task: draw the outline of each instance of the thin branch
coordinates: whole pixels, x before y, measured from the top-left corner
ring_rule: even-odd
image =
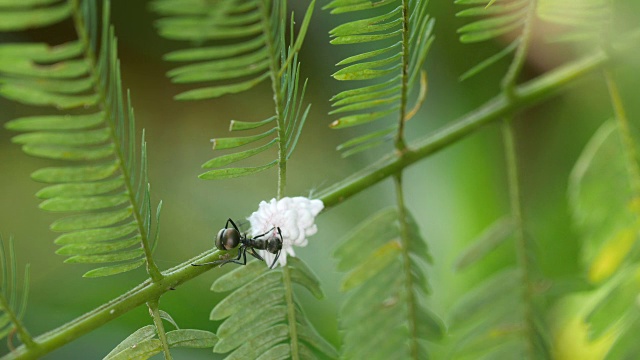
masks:
[[[406,209],[404,202],[404,198],[402,180],[402,172],[393,175],[396,194],[396,201],[398,209],[400,233],[400,240],[402,244],[401,249],[403,266],[404,286],[407,290],[407,320],[409,335],[408,339],[410,352],[412,359],[419,359],[420,355],[419,349],[417,329],[417,318],[416,299],[413,292],[415,285],[412,278],[411,261],[409,250],[410,235],[408,229]]]
[[[530,0],[524,25],[522,32],[521,39],[518,44],[514,57],[506,74],[502,81],[502,89],[506,94],[508,96],[512,97],[514,94],[514,88],[516,84],[518,75],[519,75],[525,63],[529,48],[532,34],[532,30],[536,12],[537,4],[537,0]]]
[[[14,326],[15,330],[18,334],[20,339],[26,347],[32,349],[39,345],[33,340],[26,328],[23,324],[19,317],[9,304],[9,302],[3,293],[0,292],[0,307],[9,318],[9,319]],[[15,289],[12,291],[16,291]]]
[[[271,15],[274,6],[279,6],[268,1],[258,1],[261,11],[261,22],[265,36],[269,57],[269,72],[271,81],[277,126],[278,138],[278,184],[277,197],[278,199],[284,196],[286,184],[286,157],[287,153],[286,146],[286,128],[283,115],[285,106],[281,87],[280,58],[281,47],[286,45],[281,43],[278,45],[284,38],[279,34],[278,38],[272,38],[272,32],[273,22],[279,18],[286,19],[286,1],[280,0],[274,0],[274,2],[280,2],[279,7],[281,11],[280,17],[274,19]],[[267,6],[271,4],[272,7]],[[279,30],[284,31],[284,29]]]
[[[495,97],[476,109],[436,131],[411,144],[410,150],[403,153],[391,152],[378,161],[355,173],[343,180],[319,192],[318,198],[324,202],[326,209],[337,204],[398,172],[402,169],[422,159],[427,157],[473,133],[479,128],[552,96],[559,91],[564,89],[579,79],[601,68],[611,61],[604,51],[598,51],[591,55],[570,63],[514,88],[515,97],[509,98],[503,94]],[[621,53],[630,51],[640,38],[640,31],[636,31],[621,42],[615,53]]]
[[[529,260],[529,255],[532,250],[532,247],[525,237],[521,203],[521,197],[519,181],[517,155],[515,141],[514,129],[510,119],[505,118],[502,128],[508,180],[509,196],[511,208],[511,217],[514,223],[515,233],[515,245],[517,257],[517,263],[520,269],[522,282],[524,285],[522,289],[523,315],[524,324],[523,331],[526,343],[525,347],[530,359],[535,359],[536,328],[535,327],[533,303],[533,292],[532,265]]]
[[[404,137],[404,131],[408,93],[409,61],[410,58],[409,53],[409,5],[407,0],[402,0],[402,57],[401,88],[400,111],[398,122],[398,129],[395,140],[395,147],[397,151],[402,152],[406,151],[406,143]]]
[[[157,333],[160,341],[161,341],[165,360],[172,360],[172,357],[170,353],[169,346],[163,324],[162,319],[159,312],[159,303],[158,299],[154,299],[147,302],[150,314],[152,316]]]
[[[299,360],[300,356],[298,350],[298,339],[297,322],[295,314],[296,312],[296,307],[294,302],[293,291],[291,276],[291,271],[289,266],[282,267],[284,292],[287,309],[287,318],[289,329],[290,349],[291,353],[290,355],[292,360]]]

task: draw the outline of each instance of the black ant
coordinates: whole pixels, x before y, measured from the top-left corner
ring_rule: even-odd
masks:
[[[218,250],[228,251],[240,245],[237,257],[233,259],[215,260],[217,261],[200,264],[190,264],[193,266],[199,266],[217,264],[223,265],[227,263],[232,262],[237,264],[246,265],[246,254],[248,249],[248,253],[261,261],[265,261],[254,249],[265,250],[276,255],[275,259],[269,268],[273,268],[280,255],[283,244],[283,239],[280,228],[272,228],[266,232],[252,238],[247,236],[246,234],[242,234],[231,218],[229,218],[226,223],[225,228],[220,230],[216,236],[215,245]],[[277,230],[279,237],[261,238],[275,229]],[[233,228],[228,228],[230,222]],[[239,262],[242,257],[244,262]]]

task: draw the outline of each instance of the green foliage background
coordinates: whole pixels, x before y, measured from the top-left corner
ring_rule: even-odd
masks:
[[[175,102],[171,97],[186,88],[171,84],[165,75],[171,66],[160,59],[164,53],[179,48],[180,44],[160,38],[153,27],[154,15],[147,10],[148,3],[140,1],[113,1],[112,20],[118,36],[124,86],[130,88],[139,129],[146,128],[153,202],[163,199],[161,238],[155,257],[163,270],[213,246],[213,238],[228,217],[243,218],[256,209],[259,201],[275,197],[276,178],[275,169],[238,180],[207,182],[197,178],[202,163],[211,157],[209,138],[227,134],[228,119],[259,119],[273,107],[269,85],[263,84],[248,94],[201,102]],[[482,271],[489,272],[512,260],[513,247],[505,246],[487,259],[482,268],[456,274],[451,270],[460,250],[488,225],[508,211],[509,205],[500,124],[492,124],[437,154],[408,168],[404,173],[406,202],[430,247],[434,262],[429,270],[434,313],[447,314],[451,304],[476,283]],[[571,225],[567,202],[567,179],[582,149],[603,120],[611,117],[610,101],[600,76],[589,76],[563,94],[516,115],[515,122],[526,233],[536,240],[544,275],[558,279],[578,272],[578,237]],[[54,235],[47,227],[57,216],[40,211],[34,193],[42,187],[29,179],[29,174],[48,162],[26,156],[9,138],[15,134],[3,129],[0,133],[0,231],[15,238],[20,263],[31,263],[31,293],[25,324],[33,334],[40,334],[90,310],[145,280],[145,273],[138,271],[115,277],[88,280],[80,277],[90,266],[62,264],[62,257],[55,255]],[[320,9],[318,4],[300,56],[303,77],[309,78],[306,100],[313,104],[299,145],[288,166],[288,193],[305,195],[337,181],[379,158],[383,148],[342,159],[334,147],[359,133],[357,129],[330,131],[329,98],[347,86],[330,78],[337,62],[350,54],[348,49],[329,45],[328,31],[339,23],[339,19]],[[421,111],[409,123],[408,140],[433,130],[476,107],[499,91],[499,82],[509,62],[503,61],[463,83],[457,80],[463,72],[509,43],[500,41],[462,46],[455,32],[464,22],[453,15],[459,10],[451,1],[430,1],[430,14],[437,19],[434,43],[427,60],[430,91]],[[340,277],[331,254],[340,238],[374,211],[394,202],[392,181],[387,179],[318,217],[319,232],[297,254],[318,274],[327,297],[322,302],[301,291],[300,296],[311,322],[331,343],[338,346],[337,314],[344,295],[338,292]],[[214,330],[217,325],[206,319],[220,295],[209,291],[213,274],[231,270],[227,265],[182,286],[161,298],[161,305],[183,327]],[[149,320],[147,309],[140,308],[48,355],[48,359],[67,359],[80,352],[86,358],[101,358],[123,339]],[[575,57],[581,51],[564,43],[547,45],[543,34],[535,35],[523,77],[535,77]],[[629,118],[640,119],[638,55],[623,60],[615,71]],[[31,39],[56,43],[74,36],[73,28],[65,22],[46,31],[0,34],[0,42]],[[0,98],[0,122],[33,113],[33,109]],[[625,13],[630,24],[640,24],[640,3],[628,1]],[[212,358],[209,351],[182,350],[175,358]],[[300,17],[308,4],[295,2],[291,5]]]

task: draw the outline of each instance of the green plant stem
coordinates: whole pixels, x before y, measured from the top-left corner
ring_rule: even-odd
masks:
[[[402,244],[401,249],[403,264],[404,287],[407,289],[407,319],[409,335],[409,351],[412,359],[420,359],[420,354],[419,345],[417,342],[418,337],[416,319],[417,321],[416,300],[413,291],[415,284],[413,284],[411,265],[411,260],[409,252],[410,235],[408,229],[406,209],[404,202],[404,197],[402,181],[402,172],[393,175],[394,180],[400,227],[400,239]]]
[[[278,179],[277,198],[279,199],[284,196],[286,185],[286,157],[287,153],[286,144],[286,127],[283,116],[284,107],[284,101],[281,88],[280,63],[280,48],[276,43],[281,39],[272,39],[271,34],[272,22],[277,20],[271,18],[271,12],[267,5],[271,2],[262,0],[258,2],[260,6],[262,14],[262,19],[261,21],[266,40],[269,56],[270,75],[276,116],[278,127]],[[272,0],[280,2],[281,18],[286,20],[286,1],[282,0]]]
[[[21,341],[28,348],[32,348],[36,346],[34,341],[27,330],[22,323],[20,319],[17,315],[12,309],[4,294],[0,292],[0,307],[9,319],[11,323],[13,323]]]
[[[161,341],[165,360],[172,360],[172,357],[170,353],[169,346],[166,335],[162,320],[159,311],[159,299],[155,299],[147,302],[147,305],[154,322],[155,327],[160,341]]]
[[[409,52],[409,5],[407,0],[402,0],[402,60],[401,85],[400,113],[398,123],[398,128],[395,141],[395,147],[397,151],[402,152],[406,151],[406,143],[404,137],[404,127],[407,109],[408,84]]]
[[[298,343],[297,322],[295,314],[296,307],[293,296],[293,291],[291,277],[291,272],[289,266],[285,266],[282,268],[283,276],[283,282],[285,299],[287,306],[287,319],[289,328],[290,350],[290,355],[292,360],[297,360],[301,358],[298,351]]]
[[[524,233],[524,226],[522,214],[520,189],[519,184],[518,165],[514,131],[513,126],[509,119],[505,118],[502,128],[507,171],[511,216],[513,220],[515,232],[515,246],[517,258],[517,263],[521,272],[521,283],[524,284],[522,290],[523,312],[525,347],[528,354],[527,359],[536,359],[535,352],[536,335],[533,306],[533,284],[531,264],[529,260],[529,255],[533,250]]]
[[[516,85],[518,75],[520,74],[526,60],[530,43],[532,32],[533,24],[536,17],[537,1],[535,0],[530,0],[520,40],[513,59],[507,72],[502,81],[502,89],[505,94],[510,97],[514,97],[514,89]]]
[[[24,281],[22,292],[22,298],[19,310],[16,301],[18,293],[17,284],[17,260],[15,250],[13,237],[9,237],[9,257],[7,258],[4,247],[4,240],[0,234],[0,260],[2,271],[2,275],[0,293],[0,311],[4,313],[2,317],[8,317],[23,344],[29,347],[35,346],[34,341],[21,320],[26,307],[29,291],[30,267],[29,263],[25,266]],[[9,274],[11,274],[11,280],[7,279]]]
[[[590,55],[570,63],[514,88],[514,97],[508,97],[502,94],[495,97],[476,109],[427,136],[410,144],[408,151],[401,153],[395,151],[383,157],[378,161],[319,192],[318,198],[323,201],[326,209],[341,203],[352,196],[408,166],[458,141],[471,134],[480,127],[502,118],[551,96],[572,84],[581,78],[601,68],[611,60],[602,50]],[[640,32],[636,32],[616,51],[621,52],[630,50],[640,37]]]
[[[216,266],[192,266],[191,263],[199,263],[210,262],[220,259],[222,253],[216,250],[209,250],[173,268],[163,272],[164,277],[158,283],[147,280],[124,294],[101,306],[51,331],[33,338],[35,345],[31,347],[21,346],[0,359],[4,360],[15,359],[37,359],[95,329],[146,303],[151,299],[158,299],[162,294],[174,290],[180,285],[194,278],[215,267]]]

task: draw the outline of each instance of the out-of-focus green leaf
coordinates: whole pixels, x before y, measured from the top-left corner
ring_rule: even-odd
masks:
[[[349,295],[341,310],[340,326],[344,335],[342,356],[346,358],[400,358],[407,358],[411,348],[417,348],[422,341],[439,341],[445,334],[443,322],[429,310],[424,301],[428,290],[427,278],[424,265],[431,260],[426,244],[420,235],[417,224],[407,209],[388,208],[380,211],[357,226],[342,239],[333,256],[339,259],[338,269],[351,271],[345,276],[341,285],[341,291],[349,291]],[[426,349],[421,356],[427,356]]]
[[[4,84],[0,86],[0,95],[7,98],[27,105],[44,106],[50,106],[62,109],[68,109],[82,107],[89,107],[95,105],[99,99],[96,94],[86,95],[65,95],[44,91],[38,88],[28,87],[21,85]]]
[[[571,174],[568,191],[572,214],[577,228],[582,236],[582,260],[588,270],[588,279],[593,283],[601,283],[615,273],[621,266],[635,243],[640,229],[638,200],[631,191],[632,174],[628,170],[628,157],[622,143],[621,136],[614,121],[608,121],[596,132],[583,151]]]
[[[34,132],[15,136],[11,139],[14,143],[25,144],[38,144],[61,145],[76,146],[100,144],[108,140],[110,133],[107,128],[101,128],[99,129],[70,133],[48,132]]]
[[[51,145],[32,144],[28,144],[21,147],[26,154],[38,157],[57,160],[78,161],[83,161],[100,160],[112,157],[114,154],[115,149],[113,144],[109,144],[98,147],[87,148]]]
[[[0,31],[18,31],[50,25],[62,21],[71,15],[72,8],[71,3],[63,2],[57,5],[27,9],[14,10],[10,11],[0,11]],[[38,4],[33,1],[29,1],[22,4],[24,6],[33,6]]]
[[[465,269],[479,261],[494,250],[500,245],[505,242],[514,231],[514,225],[512,219],[509,217],[504,217],[497,220],[477,237],[456,261],[455,268],[459,271]]]
[[[104,121],[105,116],[104,112],[98,112],[93,114],[75,115],[47,116],[37,116],[20,118],[12,120],[6,123],[5,127],[10,130],[21,131],[46,130],[70,130],[91,128],[100,124]]]
[[[628,321],[631,319],[636,320],[640,314],[640,310],[637,303],[640,292],[640,269],[637,266],[624,270],[620,275],[612,280],[611,288],[588,315],[586,319],[589,325],[589,340],[598,339],[621,322]]]

